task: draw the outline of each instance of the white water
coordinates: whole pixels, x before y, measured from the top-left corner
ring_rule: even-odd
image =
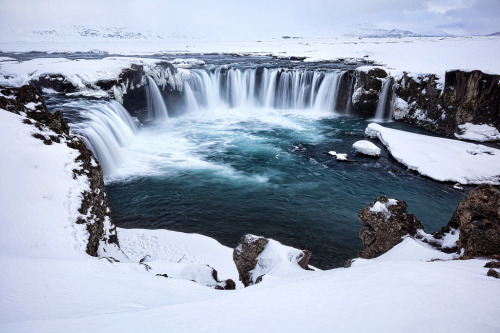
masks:
[[[86,101],[84,102],[73,102],[75,108],[82,110],[79,115],[86,119],[82,122],[71,124],[71,130],[80,136],[99,161],[105,175],[110,175],[119,167],[123,160],[123,149],[131,143],[137,132],[137,127],[134,122],[129,113],[122,105],[115,101],[97,102]]]
[[[305,70],[261,69],[226,69],[218,68],[212,71],[200,70],[193,70],[184,83],[184,97],[185,109],[190,111],[202,109],[250,107],[263,107],[273,109],[312,109],[325,112],[340,112],[345,111],[337,107],[337,100],[341,77],[343,73],[336,71],[325,72]]]
[[[162,96],[154,80],[150,76],[146,76],[148,83],[148,88],[146,89],[147,97],[148,119],[164,119],[168,117],[168,111]]]
[[[375,115],[375,119],[378,120],[382,120],[391,119],[387,117],[386,116],[387,99],[389,95],[389,91],[392,86],[392,81],[390,78],[383,82],[381,94],[380,94]],[[389,117],[392,115],[388,115]]]
[[[308,128],[305,133],[314,132],[314,118],[334,116],[337,110],[337,99],[342,71],[287,70],[279,69],[224,69],[220,67],[212,71],[202,70],[190,70],[183,83],[183,95],[180,107],[186,114],[171,118],[169,122],[159,121],[168,117],[168,112],[161,94],[154,80],[147,75],[147,94],[148,118],[153,121],[136,136],[137,128],[127,111],[118,102],[78,102],[89,104],[79,106],[84,122],[73,124],[72,129],[82,136],[88,146],[96,155],[108,179],[122,179],[131,176],[161,174],[180,167],[185,169],[202,168],[233,176],[240,174],[227,165],[206,161],[206,151],[218,152],[220,147],[224,150],[242,139],[242,135],[250,139],[244,146],[264,148],[259,137],[250,137],[247,127],[249,123],[268,132],[278,128],[290,128],[299,136],[304,134],[304,126]],[[242,178],[265,180],[267,175],[248,175]],[[135,137],[134,144],[130,144]]]

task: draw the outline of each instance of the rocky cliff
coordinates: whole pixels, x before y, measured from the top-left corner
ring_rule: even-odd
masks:
[[[26,117],[24,124],[31,125],[36,128],[32,136],[43,141],[47,145],[65,144],[69,147],[78,151],[79,153],[75,160],[81,167],[73,170],[73,176],[75,180],[83,177],[88,184],[88,190],[81,193],[81,205],[78,211],[80,216],[74,223],[85,224],[89,236],[86,251],[90,256],[105,256],[121,254],[116,229],[112,221],[104,186],[102,169],[90,150],[89,151],[81,139],[69,133],[69,126],[64,122],[61,111],[50,114],[47,110],[42,96],[34,86],[27,85],[17,88],[0,87],[0,108]]]
[[[406,73],[393,77],[394,83],[393,87],[394,95],[391,102],[393,110],[393,119],[411,124],[444,135],[452,137],[462,135],[464,124],[485,124],[500,130],[500,75],[487,74],[480,71],[468,71],[454,70],[446,72],[444,80],[435,74],[413,75]],[[355,80],[354,91],[352,97],[353,109],[356,113],[368,116],[374,116],[381,93],[383,81],[389,77],[387,72],[383,68],[374,67],[370,69],[362,68],[354,71]]]

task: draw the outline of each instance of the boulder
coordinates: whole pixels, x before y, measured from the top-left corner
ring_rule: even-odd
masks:
[[[464,251],[464,256],[485,256],[500,255],[500,193],[496,188],[488,184],[482,184],[470,192],[466,198],[460,202],[451,219],[448,225],[449,228],[453,228],[460,229],[460,233],[458,245],[459,249]]]
[[[393,247],[401,242],[403,237],[407,235],[415,236],[418,230],[423,228],[422,224],[414,215],[407,213],[407,204],[403,201],[395,199],[389,199],[385,196],[381,196],[373,203],[366,207],[363,211],[358,214],[358,218],[361,222],[363,227],[358,234],[363,242],[364,249],[360,254],[361,258],[369,259],[377,257],[387,252]]]
[[[246,287],[253,284],[256,284],[262,281],[263,276],[269,273],[278,274],[289,274],[294,271],[311,270],[308,265],[311,255],[311,251],[298,249],[284,245],[274,240],[247,234],[240,239],[233,253],[233,259],[237,267],[240,279]]]
[[[254,269],[257,264],[257,258],[259,254],[263,251],[268,242],[267,238],[247,234],[240,238],[238,242],[236,247],[233,252],[233,261],[235,262],[239,275],[239,280],[243,283],[245,287],[255,283],[252,278],[252,274],[249,272]]]
[[[354,143],[353,146],[356,152],[365,155],[377,157],[380,156],[381,150],[376,145],[369,141],[365,140],[361,140]]]

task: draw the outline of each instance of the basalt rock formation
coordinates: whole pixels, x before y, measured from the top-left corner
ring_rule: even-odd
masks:
[[[79,209],[80,217],[74,222],[78,224],[85,224],[89,235],[86,252],[92,256],[104,256],[113,254],[120,250],[115,227],[111,219],[110,212],[104,187],[102,170],[92,153],[80,138],[69,133],[69,128],[62,118],[62,111],[51,114],[47,111],[43,98],[35,87],[27,85],[17,88],[0,87],[0,108],[26,117],[24,124],[35,126],[33,137],[40,139],[47,145],[58,144],[64,144],[80,152],[75,160],[81,167],[73,170],[73,178],[84,177],[89,185],[89,190],[81,193],[82,201]]]
[[[407,206],[406,202],[394,199],[389,199],[385,196],[381,196],[375,201],[358,214],[358,218],[361,222],[363,227],[358,234],[363,242],[364,249],[360,254],[361,258],[369,259],[377,257],[388,251],[401,242],[403,237],[407,235],[415,236],[419,229],[424,229],[420,221],[414,215],[407,213]]]
[[[352,110],[357,114],[373,116],[376,109],[380,94],[381,94],[383,80],[387,78],[388,76],[387,72],[380,68],[375,67],[366,71],[362,70],[358,70],[354,71],[355,84],[354,85],[354,91],[352,95]]]
[[[459,250],[463,249],[465,256],[485,256],[500,255],[500,192],[494,187],[487,184],[482,184],[470,192],[466,198],[460,202],[449,223],[448,227],[460,230],[458,245]]]
[[[396,80],[395,85],[396,100],[394,104],[393,116],[395,120],[406,122],[432,131],[441,134],[452,137],[456,134],[462,134],[459,126],[467,123],[478,124],[488,124],[500,130],[500,75],[487,74],[480,71],[464,71],[456,70],[445,73],[444,87],[435,74],[411,76],[405,73],[400,79]]]

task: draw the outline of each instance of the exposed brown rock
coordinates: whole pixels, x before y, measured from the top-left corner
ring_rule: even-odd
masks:
[[[396,200],[390,200],[385,196],[381,196],[373,203],[366,207],[363,211],[358,214],[358,218],[364,227],[359,231],[359,235],[364,245],[364,250],[360,253],[360,257],[368,259],[377,257],[388,251],[393,247],[402,241],[402,237],[408,235],[415,236],[418,229],[424,229],[420,221],[414,215],[407,213],[407,205],[404,201]]]
[[[448,226],[454,228],[460,228],[460,235],[458,245],[459,249],[464,249],[464,256],[483,256],[500,255],[500,193],[492,186],[488,184],[482,184],[470,192],[466,198],[460,202],[457,208],[453,214]]]
[[[500,262],[496,261],[491,261],[487,263],[486,263],[484,267],[487,268],[500,268]]]
[[[487,273],[487,276],[490,276],[495,278],[500,279],[500,273],[499,273],[495,270],[491,268],[490,268]]]
[[[239,274],[239,278],[246,287],[256,282],[252,280],[250,271],[254,269],[257,263],[257,258],[259,254],[263,251],[268,242],[266,238],[248,234],[241,237],[237,244],[233,252],[233,260],[235,263]]]

